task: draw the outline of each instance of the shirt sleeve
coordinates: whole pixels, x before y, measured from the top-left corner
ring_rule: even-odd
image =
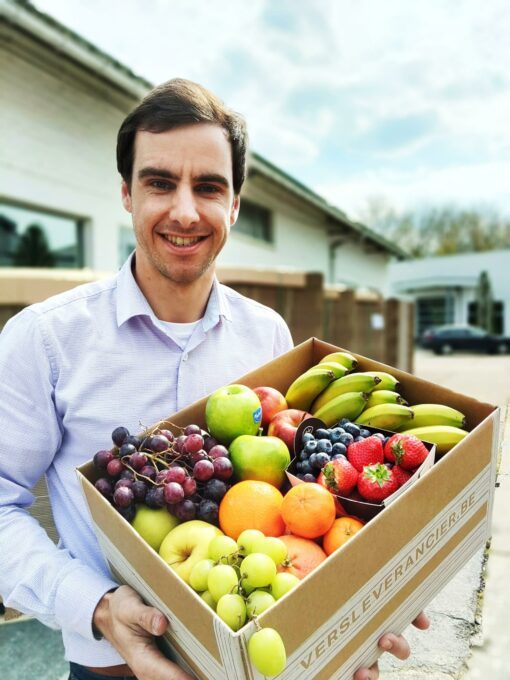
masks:
[[[286,352],[291,350],[294,346],[293,340],[289,328],[283,318],[279,316],[279,322],[276,328],[276,332],[274,338],[273,354],[275,358]]]
[[[62,426],[54,403],[54,388],[58,375],[58,369],[42,330],[40,317],[30,309],[26,309],[8,322],[0,336],[0,592],[6,605],[33,616],[51,628],[67,628],[93,641],[92,618],[96,606],[102,596],[116,584],[55,545],[43,529],[26,509],[35,501],[31,490],[48,468],[59,449],[62,438]]]

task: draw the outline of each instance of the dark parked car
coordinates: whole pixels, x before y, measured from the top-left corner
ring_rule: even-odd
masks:
[[[477,327],[466,325],[446,325],[424,331],[421,341],[422,347],[433,350],[437,354],[449,354],[456,350],[476,352],[483,352],[491,354],[504,354],[510,352],[510,339],[502,336],[491,334],[483,329]]]

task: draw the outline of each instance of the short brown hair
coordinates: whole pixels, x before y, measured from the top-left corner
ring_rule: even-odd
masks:
[[[240,193],[246,174],[247,134],[244,117],[227,108],[219,98],[201,85],[188,80],[176,78],[168,81],[150,91],[139,104],[124,120],[119,130],[117,138],[117,168],[127,185],[131,185],[134,156],[134,144],[136,132],[140,130],[156,133],[183,126],[201,123],[214,123],[225,129],[232,152],[233,186],[236,195]]]

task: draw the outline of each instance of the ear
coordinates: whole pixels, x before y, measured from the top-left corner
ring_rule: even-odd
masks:
[[[233,226],[237,220],[239,212],[240,206],[240,196],[236,195],[233,202],[230,215],[230,226]]]
[[[121,189],[121,193],[122,203],[127,212],[132,212],[132,202],[131,197],[130,190],[125,180],[122,180]]]

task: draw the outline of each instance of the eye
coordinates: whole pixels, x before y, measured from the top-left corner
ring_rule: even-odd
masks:
[[[202,193],[217,193],[221,190],[218,186],[211,184],[202,184],[197,187],[198,191]]]
[[[167,190],[170,186],[170,185],[167,181],[163,180],[153,180],[150,182],[150,186],[156,189]]]

